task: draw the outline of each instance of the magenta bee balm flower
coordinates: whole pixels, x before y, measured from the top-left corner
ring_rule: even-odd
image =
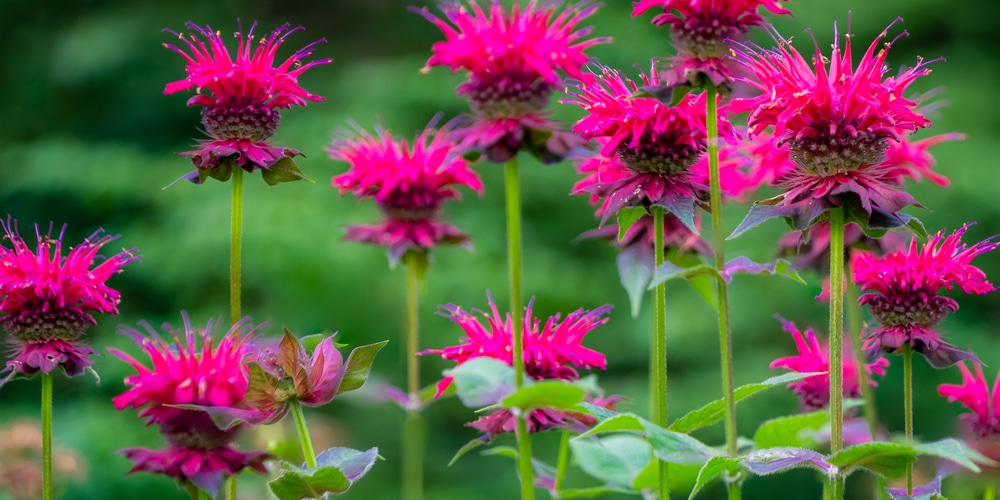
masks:
[[[440,28],[446,39],[433,45],[427,67],[446,65],[454,71],[468,71],[468,80],[457,87],[457,92],[468,99],[475,117],[471,126],[463,130],[463,145],[485,152],[491,161],[502,162],[512,157],[523,147],[539,149],[543,159],[563,155],[574,142],[571,135],[559,132],[543,111],[553,91],[561,86],[560,72],[577,79],[588,79],[581,68],[590,61],[583,51],[597,44],[609,42],[608,38],[587,38],[591,28],[576,29],[578,25],[595,11],[598,5],[585,0],[557,13],[559,2],[529,0],[525,6],[516,1],[510,10],[495,0],[488,9],[483,9],[476,0],[438,4],[444,18],[435,16],[425,9],[416,11]]]
[[[455,186],[464,186],[481,194],[483,187],[479,177],[470,169],[453,141],[454,137],[449,129],[427,128],[418,134],[411,145],[406,139],[396,139],[388,130],[379,130],[376,137],[362,130],[354,137],[336,140],[328,150],[331,158],[351,164],[348,171],[332,179],[332,186],[340,189],[341,194],[351,192],[360,198],[373,197],[386,218],[382,224],[371,226],[348,226],[346,239],[387,247],[390,261],[395,263],[409,250],[424,252],[442,243],[465,243],[469,238],[457,228],[438,219],[438,213],[445,200],[460,197]]]
[[[287,109],[293,105],[304,106],[310,101],[321,101],[323,97],[306,92],[298,83],[298,78],[304,71],[316,65],[329,63],[332,59],[323,59],[304,63],[303,59],[310,56],[319,40],[295,52],[285,61],[275,65],[277,51],[288,35],[303,28],[291,28],[287,22],[259,40],[254,36],[255,23],[244,37],[241,27],[235,34],[238,43],[234,58],[225,46],[221,33],[208,26],[202,27],[190,22],[186,25],[193,33],[187,35],[171,32],[186,44],[187,51],[169,43],[163,46],[180,54],[187,61],[186,78],[167,84],[163,93],[168,94],[194,89],[197,94],[188,100],[188,106],[202,106],[202,123],[211,139],[201,143],[198,150],[185,153],[199,170],[184,177],[200,184],[208,174],[227,181],[229,171],[217,172],[213,170],[229,162],[249,172],[259,169],[269,169],[279,161],[300,154],[297,150],[274,146],[267,142],[278,127],[280,119],[279,109]],[[208,47],[198,36],[208,41]]]
[[[942,340],[941,335],[935,328],[950,313],[957,311],[959,307],[955,300],[938,294],[940,290],[956,287],[965,293],[984,294],[997,288],[987,280],[984,271],[972,265],[972,260],[978,255],[996,249],[1000,244],[992,241],[995,237],[967,246],[960,241],[969,224],[946,236],[943,231],[933,235],[923,247],[918,247],[916,239],[911,240],[909,248],[878,257],[868,254],[859,254],[851,263],[854,282],[860,284],[866,293],[859,298],[859,304],[867,306],[880,324],[868,332],[865,341],[865,349],[870,358],[876,358],[883,352],[896,352],[907,343],[915,351],[924,355],[932,366],[939,368],[950,366],[963,359],[976,359],[972,353],[962,351]]]
[[[118,237],[105,235],[100,229],[80,244],[70,249],[66,257],[62,255],[64,227],[54,239],[50,233],[43,235],[36,226],[37,245],[33,251],[18,232],[15,221],[8,219],[7,223],[0,223],[12,248],[0,247],[0,309],[5,315],[0,319],[13,347],[13,359],[7,362],[5,371],[11,372],[0,382],[0,386],[15,377],[30,376],[39,371],[47,374],[59,366],[67,376],[79,375],[91,366],[89,356],[95,352],[80,341],[89,327],[97,323],[91,314],[98,312],[117,315],[120,293],[105,284],[111,276],[120,272],[125,265],[139,259],[135,249],[120,252],[94,266],[101,258],[98,253],[102,247]]]
[[[855,66],[851,53],[851,36],[847,36],[842,48],[836,40],[830,58],[824,57],[817,46],[811,64],[786,41],[774,32],[779,45],[774,51],[738,44],[735,58],[753,73],[754,77],[738,79],[758,88],[759,96],[734,101],[734,111],[749,111],[748,124],[753,136],[772,126],[778,147],[786,143],[797,169],[783,179],[784,193],[761,204],[771,207],[772,215],[794,216],[796,229],[805,229],[830,207],[845,205],[852,220],[871,220],[870,227],[886,228],[901,225],[905,222],[897,212],[916,201],[901,189],[891,167],[883,165],[890,142],[900,142],[906,134],[931,124],[918,110],[918,103],[903,96],[913,80],[930,72],[925,61],[919,58],[914,66],[894,76],[885,76],[888,69],[886,58],[894,41],[882,43],[887,34],[884,30],[873,42]]]
[[[175,407],[181,405],[243,408],[248,382],[243,365],[250,336],[245,322],[236,323],[220,340],[213,337],[211,321],[202,329],[194,329],[184,315],[185,327],[182,339],[173,333],[173,342],[165,341],[147,324],[142,324],[148,332],[148,337],[134,330],[124,330],[150,356],[151,368],[120,351],[109,349],[113,354],[132,365],[137,374],[125,378],[125,382],[130,388],[112,400],[117,409],[136,408],[149,425],[157,424],[168,443],[167,449],[158,450],[135,448],[120,451],[136,464],[130,472],[141,471],[163,474],[176,479],[184,486],[189,482],[211,494],[216,492],[223,479],[246,468],[266,473],[263,461],[270,456],[265,452],[240,452],[231,445],[243,426],[220,429],[206,412]]]
[[[778,317],[785,331],[791,334],[798,351],[797,355],[777,359],[771,363],[770,368],[784,368],[794,373],[830,372],[828,343],[818,341],[812,328],[807,328],[803,333],[791,322]],[[812,411],[821,409],[829,405],[830,395],[830,380],[828,374],[813,376],[788,384],[788,388],[799,396],[801,405],[804,411]],[[843,396],[849,398],[857,398],[861,396],[858,368],[853,355],[846,351],[843,358]],[[871,375],[876,374],[884,376],[888,360],[880,359],[864,366],[871,386],[877,385]]]
[[[967,424],[977,440],[1000,437],[1000,417],[997,413],[1000,400],[1000,374],[994,383],[992,392],[979,363],[974,364],[975,374],[971,373],[964,363],[959,363],[958,367],[962,374],[963,380],[961,385],[943,384],[938,386],[938,391],[941,396],[947,397],[949,402],[959,402],[968,408],[971,412],[960,416]]]

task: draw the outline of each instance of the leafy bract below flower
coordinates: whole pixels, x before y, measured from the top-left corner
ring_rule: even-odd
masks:
[[[390,261],[395,263],[409,250],[424,252],[441,243],[467,243],[468,237],[457,228],[438,220],[438,213],[445,200],[460,197],[454,186],[464,186],[482,194],[483,186],[478,176],[468,168],[466,160],[461,157],[450,128],[427,128],[418,134],[411,145],[406,139],[395,139],[388,130],[378,130],[378,135],[374,136],[362,130],[355,136],[336,140],[327,151],[333,159],[350,163],[350,170],[332,179],[332,186],[340,189],[341,194],[351,192],[360,198],[373,197],[386,218],[383,223],[375,226],[348,226],[346,239],[387,247]]]
[[[975,374],[971,373],[964,362],[957,364],[963,378],[961,385],[945,384],[939,385],[938,391],[941,396],[947,397],[949,402],[958,402],[966,406],[971,412],[961,416],[977,439],[986,439],[1000,437],[1000,416],[996,413],[1000,403],[1000,374],[994,382],[993,390],[991,391],[980,364],[974,364]]]
[[[124,378],[130,388],[112,400],[116,408],[121,411],[128,407],[139,409],[139,416],[146,419],[148,425],[157,424],[169,447],[161,450],[131,448],[120,451],[136,464],[130,472],[141,471],[163,474],[176,479],[183,485],[189,482],[211,494],[216,492],[224,477],[235,474],[246,468],[266,473],[263,462],[269,455],[265,452],[240,452],[230,446],[242,427],[237,426],[225,430],[218,428],[206,412],[176,407],[180,405],[198,405],[228,407],[241,407],[248,387],[242,363],[247,353],[247,343],[252,332],[244,332],[248,326],[245,322],[236,323],[220,340],[214,338],[210,321],[203,330],[193,329],[186,315],[183,339],[173,332],[173,342],[165,341],[148,324],[142,323],[149,336],[127,329],[122,331],[142,347],[153,363],[150,368],[129,355],[114,349],[108,349],[116,356],[132,365],[138,374]]]
[[[129,263],[140,259],[135,249],[125,250],[94,266],[101,248],[118,237],[105,235],[100,229],[80,244],[70,249],[66,256],[61,255],[65,225],[55,239],[50,232],[44,235],[36,225],[36,247],[33,251],[19,233],[15,221],[9,218],[6,223],[0,222],[11,247],[0,246],[0,309],[5,315],[0,320],[13,348],[13,359],[7,362],[5,371],[11,372],[0,381],[0,386],[16,376],[30,376],[39,371],[49,373],[58,367],[68,376],[78,375],[91,366],[90,355],[95,353],[80,340],[89,327],[96,324],[93,312],[117,315],[120,293],[106,285],[107,280]]]
[[[591,28],[576,29],[578,25],[599,7],[586,0],[558,12],[559,2],[530,0],[522,7],[518,0],[508,9],[495,0],[488,9],[483,9],[476,0],[459,0],[452,3],[438,3],[444,17],[437,17],[425,9],[417,11],[441,30],[447,39],[434,44],[425,70],[437,65],[449,66],[453,72],[468,71],[468,80],[458,86],[457,92],[469,100],[474,116],[471,125],[461,131],[463,146],[483,151],[491,161],[502,162],[513,157],[521,149],[528,149],[547,161],[560,157],[576,144],[572,136],[561,131],[543,112],[552,93],[561,83],[559,71],[573,78],[587,79],[581,68],[590,60],[583,51],[597,44],[609,42],[608,38],[587,38]]]
[[[771,363],[770,368],[783,368],[797,373],[830,372],[828,343],[818,341],[812,328],[807,328],[804,333],[798,330],[793,323],[778,316],[784,330],[791,334],[798,351],[797,355],[777,359]],[[801,405],[804,411],[813,411],[827,407],[830,399],[830,379],[828,374],[813,376],[788,384],[788,388],[799,396]],[[853,356],[846,347],[843,357],[842,375],[843,379],[843,396],[849,398],[861,397],[859,370]],[[864,366],[871,386],[877,386],[871,374],[884,375],[889,360],[881,359]]]
[[[921,249],[914,238],[908,248],[879,257],[869,254],[861,254],[851,262],[853,279],[866,293],[859,298],[859,304],[868,306],[880,325],[867,332],[864,347],[870,359],[877,358],[883,352],[897,352],[908,343],[914,351],[924,355],[931,365],[938,368],[950,366],[963,359],[975,359],[974,355],[942,341],[940,334],[935,328],[950,313],[958,310],[958,303],[953,299],[937,294],[942,288],[949,289],[956,286],[965,293],[984,294],[997,288],[987,280],[984,271],[972,265],[972,261],[977,255],[997,249],[1000,243],[992,241],[995,237],[967,246],[961,243],[961,239],[968,228],[968,224],[946,237],[943,230],[932,236]]]
[[[851,36],[847,36],[843,48],[836,39],[829,59],[820,53],[818,44],[811,64],[775,31],[778,48],[770,50],[738,44],[734,57],[752,72],[755,78],[740,79],[760,90],[759,96],[734,101],[733,111],[749,111],[748,124],[752,136],[772,126],[779,145],[787,143],[798,169],[784,179],[785,193],[758,204],[788,208],[770,211],[770,216],[795,214],[796,229],[805,229],[831,207],[843,205],[848,209],[848,220],[869,221],[869,227],[883,228],[902,225],[905,221],[897,213],[902,207],[917,203],[895,183],[891,168],[883,165],[890,141],[900,142],[905,134],[931,124],[917,109],[917,103],[902,96],[916,78],[930,73],[925,61],[919,58],[914,66],[894,76],[884,77],[887,70],[886,57],[895,40],[881,47],[888,32],[883,31],[869,47],[855,69],[851,54]]]
[[[525,374],[535,380],[550,380],[555,379],[573,381],[579,378],[578,369],[606,368],[606,360],[603,354],[583,346],[582,341],[588,332],[607,322],[611,306],[605,305],[590,311],[579,309],[562,318],[559,314],[549,318],[543,325],[532,314],[532,305],[530,301],[525,309],[522,333]],[[482,311],[467,311],[455,305],[442,306],[447,315],[461,327],[466,335],[461,344],[440,349],[425,350],[420,354],[439,354],[443,359],[454,361],[459,365],[471,359],[482,357],[489,357],[511,365],[513,360],[512,349],[513,322],[510,313],[502,318],[491,297],[487,293],[491,314],[486,316],[487,326],[483,325],[473,313]],[[536,424],[534,431],[546,430],[554,425],[565,424],[566,413],[550,410],[536,410],[528,419]],[[470,425],[491,434],[498,429],[507,430],[508,419],[513,420],[508,411],[505,417],[485,417]],[[438,385],[438,395],[442,394],[452,382],[452,377],[445,377]]]
[[[241,26],[235,35],[238,42],[235,60],[226,48],[220,32],[188,22],[187,26],[193,33],[186,36],[169,30],[187,45],[187,51],[172,44],[163,44],[167,48],[180,54],[187,62],[187,78],[166,84],[164,93],[168,94],[195,89],[197,94],[188,100],[188,106],[202,106],[202,123],[211,139],[200,143],[200,149],[183,154],[190,157],[198,170],[183,177],[199,184],[208,176],[227,181],[233,166],[249,171],[276,168],[302,176],[289,159],[300,154],[297,150],[274,146],[267,142],[279,125],[279,109],[287,109],[293,105],[304,106],[309,101],[321,101],[323,97],[306,92],[298,83],[298,77],[310,67],[331,62],[330,58],[303,63],[321,40],[312,43],[294,53],[282,63],[275,65],[276,53],[287,36],[301,28],[292,28],[286,23],[256,42],[254,34],[256,22],[244,36]],[[208,47],[197,35],[207,40]]]
[[[757,12],[760,6],[775,14],[791,14],[788,10],[781,6],[781,0],[639,0],[633,4],[632,16],[639,16],[652,8],[664,11],[653,18],[652,23],[657,26],[671,25],[671,41],[680,54],[672,58],[667,84],[672,85],[688,82],[697,83],[701,75],[707,75],[717,87],[732,79],[732,72],[729,67],[727,40],[742,40],[752,26],[763,26],[766,20]]]
[[[623,207],[660,205],[676,215],[694,231],[694,203],[707,195],[707,179],[695,174],[691,168],[706,149],[705,94],[688,95],[676,106],[667,106],[652,97],[632,98],[640,86],[617,71],[603,66],[595,83],[577,82],[568,92],[570,98],[562,102],[581,106],[588,114],[574,125],[573,130],[586,139],[602,138],[600,153],[604,158],[616,157],[630,172],[616,174],[613,179],[592,184],[587,190],[607,200],[602,207],[605,219]],[[659,77],[651,70],[650,74],[642,74],[642,81],[647,85],[655,85]],[[724,120],[720,129],[723,140],[732,137],[732,128]]]

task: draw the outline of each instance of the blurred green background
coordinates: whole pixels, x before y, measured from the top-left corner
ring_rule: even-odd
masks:
[[[205,186],[167,185],[193,167],[176,152],[186,151],[199,136],[199,110],[184,106],[189,95],[162,95],[164,83],[183,77],[183,59],[159,45],[172,39],[162,28],[181,31],[188,20],[230,33],[238,17],[267,31],[286,21],[308,28],[290,37],[279,58],[318,38],[327,38],[313,56],[336,61],[307,71],[299,83],[327,101],[285,111],[275,142],[302,150],[301,169],[315,181],[268,187],[255,175],[247,179],[244,251],[244,310],[276,336],[283,324],[298,334],[339,331],[338,340],[355,345],[391,339],[373,366],[381,381],[398,385],[403,383],[404,274],[389,268],[382,250],[341,241],[344,224],[373,222],[379,217],[373,204],[339,197],[328,181],[347,166],[327,159],[323,149],[334,131],[353,119],[369,130],[376,121],[407,137],[441,112],[447,119],[467,110],[453,89],[464,78],[443,68],[419,74],[440,32],[400,0],[252,1],[47,0],[40,2],[0,1],[0,114],[0,213],[11,213],[28,235],[32,224],[68,223],[67,240],[76,243],[99,227],[123,236],[107,249],[139,247],[143,259],[109,282],[122,292],[121,315],[101,318],[89,336],[92,346],[103,352],[109,345],[137,354],[138,349],[114,330],[141,320],[179,325],[182,309],[198,323],[227,314],[230,186],[210,180]],[[944,190],[927,183],[912,185],[912,194],[930,210],[908,209],[934,231],[977,220],[967,239],[978,240],[1000,231],[996,175],[1000,153],[1000,70],[997,1],[893,0],[794,0],[788,4],[795,18],[774,19],[775,26],[805,54],[813,50],[807,27],[827,53],[835,21],[857,35],[856,55],[898,15],[911,35],[892,48],[890,65],[912,65],[916,56],[947,58],[912,87],[915,94],[943,85],[949,105],[937,112],[931,133],[966,132],[969,140],[938,146],[933,152],[953,186]],[[609,369],[599,377],[606,390],[630,398],[618,408],[645,413],[649,305],[633,320],[616,274],[613,249],[600,241],[572,241],[596,223],[586,199],[567,195],[577,176],[569,162],[546,168],[524,159],[525,285],[539,316],[614,303],[611,321],[589,335],[586,344],[607,354]],[[163,444],[154,429],[145,429],[133,411],[116,412],[109,400],[123,391],[127,364],[105,354],[95,366],[102,380],[56,378],[55,437],[57,446],[75,450],[82,467],[73,479],[59,478],[61,499],[186,498],[167,478],[142,473],[125,477],[130,465],[115,449]],[[470,193],[445,207],[446,216],[474,237],[475,253],[449,247],[435,251],[421,303],[424,348],[456,344],[462,330],[434,312],[440,303],[485,308],[488,289],[502,307],[508,302],[501,168],[482,163],[476,167],[487,186],[483,198]],[[808,287],[773,277],[740,277],[732,286],[737,384],[756,382],[768,376],[772,359],[794,353],[793,343],[771,316],[776,313],[825,333],[825,305],[814,301],[820,278],[807,274]],[[430,406],[425,482],[428,499],[516,498],[517,481],[509,459],[471,453],[449,468],[444,464],[476,432],[464,426],[475,414],[452,398]],[[333,446],[378,447],[384,459],[344,497],[360,499],[399,498],[401,410],[359,394],[340,398],[321,410],[308,410],[318,450]],[[711,309],[684,283],[669,284],[670,413],[675,417],[720,396],[716,323]],[[616,42],[589,51],[607,65],[627,69],[671,53],[666,32],[630,15],[630,1],[610,0],[590,20],[596,36],[613,36]],[[995,331],[1000,315],[995,295],[960,298],[962,309],[943,325],[953,343],[974,349],[988,365],[1000,361]],[[936,384],[961,380],[956,369],[935,371],[922,361],[916,363],[916,435],[928,440],[953,434],[959,405],[948,405],[936,393]],[[746,482],[746,498],[817,498],[821,490],[812,473],[801,471]],[[798,410],[795,396],[776,388],[739,407],[739,427],[745,436],[766,419]],[[13,383],[0,391],[0,426],[38,414],[38,380]],[[888,430],[903,431],[901,362],[895,357],[877,392],[880,413]],[[769,260],[785,226],[775,220],[732,242],[729,254]],[[247,438],[261,444],[293,438],[291,427],[273,426]],[[423,381],[431,384],[451,363],[428,357],[422,363]],[[536,437],[536,457],[554,463],[556,435]],[[265,498],[262,479],[243,476],[240,498]],[[1000,276],[1000,254],[987,254],[976,261],[991,276]],[[579,117],[579,109],[553,103],[556,116],[568,123]],[[955,499],[976,490],[951,478],[945,484]],[[850,498],[866,498],[866,479],[852,477]],[[697,432],[708,443],[722,443],[721,425]],[[727,225],[734,228],[747,207],[727,207]],[[569,485],[595,484],[574,472]],[[701,498],[722,498],[718,484]]]

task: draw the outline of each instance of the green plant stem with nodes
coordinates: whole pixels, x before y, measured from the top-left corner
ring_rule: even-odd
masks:
[[[232,208],[230,254],[230,303],[231,325],[239,321],[241,317],[241,262],[242,240],[243,198],[243,169],[234,165],[232,175]]]
[[[42,443],[42,462],[43,484],[43,500],[51,500],[53,496],[52,457],[52,421],[53,399],[53,378],[51,373],[41,373],[41,383],[42,387],[41,394]]]
[[[315,468],[317,465],[316,457],[304,416],[300,402],[296,399],[291,399],[289,404],[290,412],[294,419],[303,453],[305,463],[308,468]]]
[[[508,244],[509,295],[512,324],[512,363],[515,375],[515,385],[519,390],[524,383],[523,338],[522,254],[521,213],[520,186],[518,164],[516,156],[505,164],[506,203]],[[520,475],[522,500],[534,500],[533,474],[531,458],[531,440],[526,423],[526,415],[516,413],[516,435],[518,446],[518,464]]]
[[[983,500],[995,500],[995,487],[993,483],[987,483],[985,487],[983,496]]]
[[[419,500],[423,498],[423,489],[422,484],[425,426],[420,413],[419,400],[419,365],[417,352],[419,348],[419,318],[418,309],[420,270],[426,255],[422,253],[418,254],[411,251],[403,258],[406,269],[407,295],[407,332],[406,339],[408,408],[404,430],[403,497],[409,500]]]
[[[725,406],[724,422],[727,454],[733,458],[738,457],[736,415],[734,391],[734,371],[732,351],[732,336],[729,312],[728,284],[722,279],[717,279],[718,320],[720,341],[721,368]],[[721,187],[719,168],[718,119],[717,89],[709,80],[707,84],[707,113],[706,117],[707,139],[707,148],[710,176],[710,203],[713,226],[713,249],[715,256],[715,266],[718,271],[722,272],[725,262],[725,236],[723,222]],[[727,483],[728,495],[729,500],[741,499],[740,481],[734,480]]]
[[[655,285],[653,299],[653,316],[651,364],[653,368],[651,375],[651,386],[653,391],[652,406],[652,416],[656,425],[666,428],[668,419],[667,396],[667,355],[665,313],[665,282]],[[664,262],[664,208],[659,206],[653,206],[655,268],[661,267]],[[669,471],[668,462],[659,460],[659,499],[669,499],[669,485],[668,481]]]
[[[571,433],[564,430],[562,433],[557,461],[556,475],[554,481],[554,490],[557,494],[562,491],[566,473],[568,466],[570,453],[569,444]]]
[[[237,484],[236,475],[232,475],[227,479],[225,483],[226,487],[226,496],[227,500],[237,500]]]
[[[905,435],[907,444],[913,444],[913,423],[912,374],[913,370],[912,363],[912,348],[908,342],[904,345],[903,357],[904,365],[903,369],[904,373],[904,401],[905,423]],[[907,495],[912,497],[913,491],[913,460],[907,462],[906,473]]]
[[[830,369],[830,401],[831,453],[835,453],[843,449],[843,363],[842,354],[843,350],[844,282],[844,232],[845,222],[843,205],[829,210],[830,234],[830,312],[829,328],[830,332],[829,343]],[[843,500],[844,478],[839,475],[831,478],[831,495],[833,500]]]

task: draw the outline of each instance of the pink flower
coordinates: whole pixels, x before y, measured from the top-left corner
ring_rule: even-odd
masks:
[[[926,62],[919,58],[914,66],[895,76],[884,77],[887,70],[886,58],[894,40],[882,47],[885,31],[872,42],[855,69],[851,54],[851,37],[847,35],[843,50],[837,41],[829,58],[820,53],[818,43],[810,64],[785,40],[775,33],[779,46],[772,51],[740,44],[734,54],[737,60],[751,70],[755,77],[742,80],[756,87],[762,94],[733,102],[733,111],[749,111],[748,124],[752,136],[772,126],[779,145],[787,144],[798,170],[784,179],[785,193],[771,200],[766,204],[797,207],[803,230],[828,209],[842,204],[859,213],[847,218],[868,219],[876,213],[880,219],[898,219],[897,210],[916,202],[900,188],[889,168],[882,165],[891,141],[900,142],[905,134],[930,125],[930,121],[918,112],[917,103],[902,96],[914,79],[929,73]]]
[[[186,36],[169,30],[187,45],[187,51],[169,43],[163,46],[180,54],[187,62],[187,78],[166,84],[164,93],[168,94],[195,89],[197,94],[188,100],[188,106],[203,106],[202,123],[211,140],[200,143],[200,149],[185,153],[199,170],[184,177],[200,183],[210,173],[202,172],[222,166],[229,161],[249,172],[258,169],[270,169],[276,162],[301,154],[294,149],[272,146],[267,141],[278,127],[280,118],[279,109],[287,109],[293,105],[304,106],[309,101],[319,101],[324,98],[305,91],[298,83],[298,77],[310,67],[331,62],[329,58],[303,64],[302,60],[310,55],[319,41],[307,45],[275,67],[276,52],[288,35],[303,28],[291,28],[287,22],[257,42],[254,36],[255,22],[244,38],[241,26],[235,35],[238,40],[235,61],[225,46],[220,32],[188,22],[186,26],[195,33]],[[208,41],[208,46],[197,37],[198,33]],[[227,173],[217,173],[213,175],[228,178]]]
[[[936,163],[935,159],[928,152],[929,148],[944,142],[964,140],[967,135],[959,133],[946,133],[914,141],[905,136],[898,142],[890,142],[885,159],[882,163],[883,167],[889,170],[887,175],[898,184],[902,184],[907,177],[919,181],[925,177],[931,182],[942,187],[948,187],[950,183],[948,178],[931,170]]]
[[[625,206],[661,205],[679,217],[693,230],[693,204],[707,195],[707,176],[693,171],[692,167],[706,149],[705,94],[688,95],[675,107],[666,106],[654,98],[632,98],[640,86],[615,70],[602,66],[602,72],[594,83],[580,82],[568,91],[570,98],[562,102],[579,106],[589,113],[572,128],[585,139],[601,139],[600,155],[605,158],[617,158],[618,163],[599,164],[594,176],[601,182],[592,182],[585,190],[606,199],[602,208],[605,219]],[[659,77],[652,71],[641,76],[644,85],[656,85]],[[722,138],[732,137],[732,128],[723,121]],[[619,170],[608,175],[603,172],[611,169]],[[619,171],[623,164],[630,172]]]
[[[571,137],[558,131],[543,113],[553,90],[561,85],[560,72],[579,79],[588,78],[580,69],[590,60],[583,51],[597,44],[609,42],[608,38],[587,38],[591,28],[576,29],[578,25],[598,8],[586,0],[557,13],[558,2],[538,2],[531,0],[523,8],[516,0],[510,10],[495,0],[486,11],[474,0],[453,2],[438,4],[444,18],[435,16],[425,9],[417,11],[441,30],[446,39],[434,44],[425,70],[437,65],[449,66],[453,71],[466,70],[469,76],[468,81],[458,86],[457,93],[469,99],[475,118],[472,125],[463,131],[463,145],[483,150],[492,161],[504,162],[523,147],[542,149],[543,155],[560,153],[564,144]],[[552,134],[551,140],[540,136]]]
[[[743,39],[752,26],[764,26],[765,20],[757,13],[760,6],[776,14],[791,14],[780,4],[781,0],[640,0],[634,3],[632,16],[639,16],[651,9],[662,9],[663,13],[656,15],[652,21],[655,26],[671,25],[671,41],[680,54],[672,59],[666,80],[672,84],[689,82],[697,83],[701,75],[707,75],[717,87],[732,80],[727,41]]]
[[[943,384],[938,386],[938,391],[941,396],[947,397],[949,402],[958,402],[966,406],[971,412],[960,416],[969,426],[977,440],[1000,437],[1000,417],[996,413],[1000,400],[1000,374],[995,382],[992,392],[987,381],[984,376],[982,367],[979,363],[974,364],[975,372],[974,376],[969,370],[964,362],[957,365],[963,376],[962,385]]]
[[[388,130],[378,130],[378,137],[361,130],[356,136],[336,140],[328,150],[331,158],[351,164],[348,171],[332,178],[332,186],[339,188],[341,194],[351,192],[360,198],[373,197],[387,220],[378,226],[349,226],[346,239],[388,247],[390,260],[395,262],[410,250],[424,252],[441,243],[464,243],[469,238],[456,228],[438,220],[438,213],[445,200],[460,197],[454,186],[464,186],[482,194],[483,186],[478,176],[470,169],[453,141],[454,137],[448,128],[439,129],[427,128],[418,134],[411,145],[406,139],[396,139]]]
[[[81,338],[89,327],[97,323],[91,314],[99,312],[117,315],[120,293],[106,285],[111,276],[120,272],[125,265],[141,258],[133,253],[138,249],[125,250],[95,265],[101,248],[118,237],[105,235],[100,229],[80,244],[70,249],[64,258],[62,252],[65,225],[57,237],[52,238],[51,229],[44,236],[36,224],[35,230],[37,241],[34,251],[19,234],[15,220],[8,218],[7,224],[0,223],[12,248],[0,247],[0,309],[5,315],[0,320],[14,348],[14,358],[6,364],[7,377],[0,381],[1,386],[15,376],[29,376],[40,370],[47,374],[59,366],[68,377],[78,375],[91,366],[89,356],[95,352],[81,342]]]
[[[136,464],[130,472],[145,471],[168,475],[183,484],[192,483],[211,494],[216,492],[224,476],[232,475],[248,467],[259,472],[266,472],[263,462],[269,455],[264,452],[239,452],[231,446],[242,426],[237,426],[224,430],[218,428],[209,415],[201,411],[175,407],[181,405],[229,407],[242,407],[248,384],[242,363],[247,353],[247,343],[253,331],[243,334],[248,325],[243,322],[237,323],[218,341],[213,337],[211,321],[202,329],[192,328],[186,316],[183,340],[172,332],[173,342],[164,341],[147,323],[142,323],[149,336],[133,330],[124,330],[149,356],[152,366],[147,366],[121,351],[110,349],[111,353],[133,366],[137,373],[124,379],[130,388],[112,400],[116,408],[121,411],[128,407],[139,409],[139,416],[146,419],[147,425],[158,424],[169,446],[161,451],[135,448],[120,451]]]
[[[968,223],[947,237],[942,231],[932,236],[922,248],[918,247],[916,239],[911,240],[908,250],[900,250],[881,257],[863,253],[851,261],[854,282],[862,285],[862,291],[869,292],[859,297],[859,304],[867,306],[881,325],[868,332],[865,342],[865,349],[870,358],[876,358],[883,352],[896,352],[907,342],[916,352],[923,354],[931,365],[940,368],[950,366],[962,359],[975,359],[974,355],[942,341],[935,327],[950,313],[958,310],[958,303],[953,299],[937,294],[942,288],[949,289],[956,286],[965,293],[983,294],[995,290],[981,269],[972,265],[972,260],[980,254],[994,250],[1000,243],[991,241],[992,237],[968,247],[959,241],[968,227]]]
[[[534,380],[558,379],[565,380],[575,380],[579,378],[578,368],[605,368],[606,362],[604,355],[581,345],[585,335],[608,320],[604,315],[610,313],[611,305],[602,306],[590,311],[579,309],[567,315],[564,319],[558,314],[548,319],[543,326],[532,314],[532,305],[529,301],[524,313],[523,338],[525,373]],[[452,320],[459,324],[467,335],[460,345],[422,351],[421,354],[438,354],[444,359],[454,361],[460,365],[472,358],[489,357],[512,365],[512,338],[513,328],[511,316],[501,317],[491,296],[487,295],[492,315],[486,315],[487,326],[483,326],[473,313],[482,311],[467,311],[453,304],[442,306]],[[443,393],[451,383],[451,377],[447,377],[438,384],[438,394]]]
[[[798,355],[780,358],[771,363],[770,368],[784,368],[793,372],[803,373],[818,372],[830,372],[828,342],[819,342],[812,328],[807,328],[804,333],[799,331],[793,323],[780,317],[776,317],[782,324],[784,330],[791,334],[798,350]],[[801,405],[804,411],[820,410],[829,404],[830,392],[830,383],[829,374],[813,376],[788,384],[788,388],[792,390],[799,396]],[[850,398],[861,397],[858,366],[849,348],[845,347],[843,357],[843,396]],[[865,365],[864,369],[869,376],[868,381],[873,387],[877,385],[871,374],[884,375],[889,360],[879,359],[873,363]]]

